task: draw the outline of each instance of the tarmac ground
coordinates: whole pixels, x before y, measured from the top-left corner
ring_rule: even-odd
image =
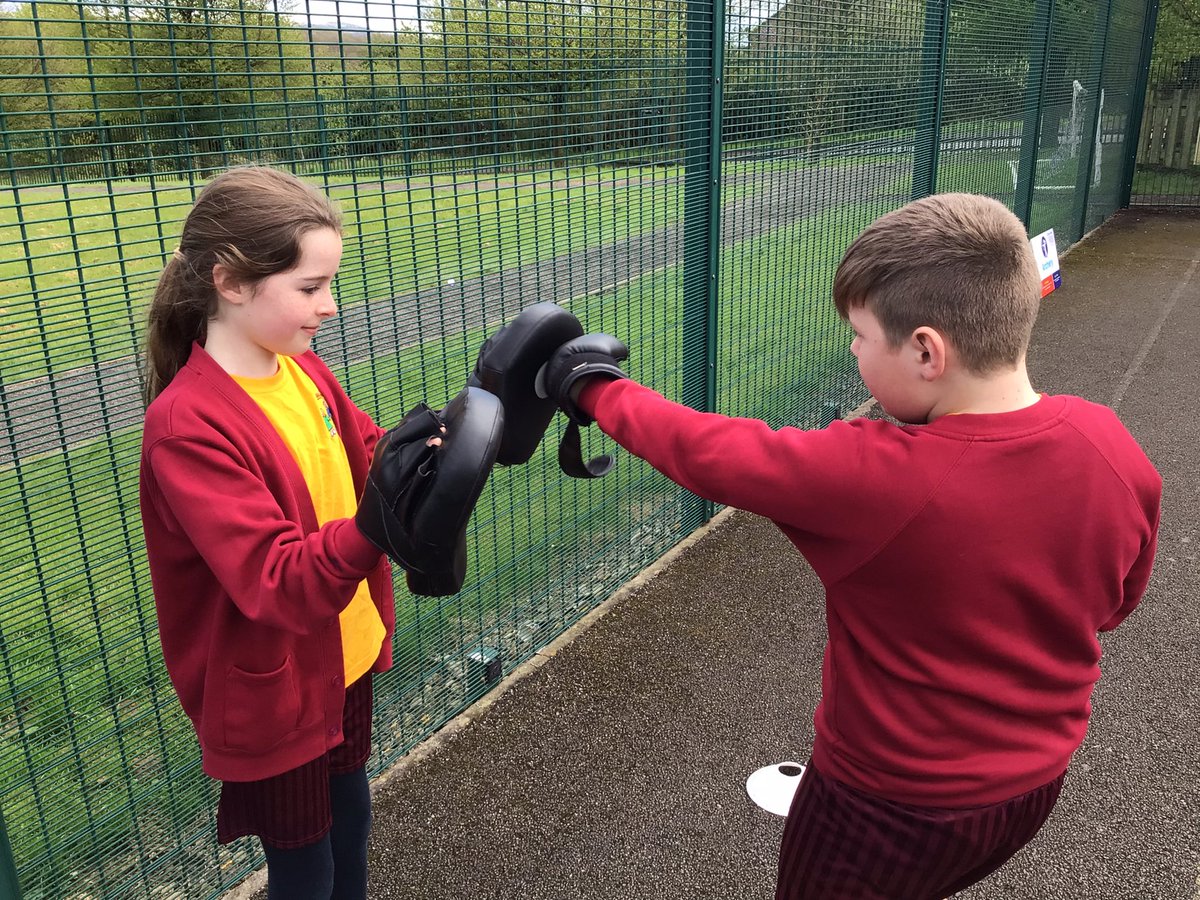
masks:
[[[783,819],[758,808],[745,793],[748,774],[773,762],[808,759],[825,632],[820,582],[772,524],[742,512],[728,511],[531,661],[389,773],[376,785],[370,857],[372,898],[526,900],[771,900]],[[1064,257],[1063,287],[1045,300],[1029,357],[1035,388],[1050,393],[1073,393],[1115,407],[1165,478],[1164,507],[1156,571],[1140,608],[1118,630],[1103,636],[1104,656],[1089,735],[1076,756],[1057,807],[1038,837],[999,872],[957,897],[1021,900],[1200,900],[1200,526],[1200,212],[1137,209],[1120,212]]]

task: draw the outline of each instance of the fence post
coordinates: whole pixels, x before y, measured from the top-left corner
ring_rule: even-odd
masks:
[[[1146,0],[1146,11],[1143,26],[1139,68],[1128,114],[1125,142],[1125,148],[1122,185],[1119,200],[1119,208],[1127,208],[1130,204],[1132,187],[1136,166],[1141,129],[1149,80],[1149,74],[1159,5],[1157,0]]]
[[[404,83],[402,74],[399,74],[396,81],[398,91],[399,103],[402,156],[404,163],[404,174],[407,181],[411,181],[413,174],[413,153],[410,136],[409,111],[407,92]],[[406,183],[406,189],[411,190],[411,186]]]
[[[1028,229],[1030,229],[1035,176],[1040,140],[1041,120],[1045,90],[1046,62],[1050,46],[1055,0],[1037,0],[1031,27],[1029,70],[1025,96],[1021,152],[1015,194],[1014,211]],[[1037,31],[1039,24],[1044,26],[1039,38]]]
[[[0,896],[9,900],[21,900],[21,892],[13,855],[2,813],[0,815]]]
[[[1096,146],[1102,136],[1099,131],[1102,126],[1100,114],[1104,83],[1104,69],[1107,53],[1108,36],[1111,28],[1112,0],[1108,0],[1104,5],[1104,22],[1097,21],[1095,30],[1101,33],[1099,48],[1093,47],[1093,60],[1097,65],[1098,74],[1093,101],[1093,110],[1091,118],[1091,127],[1086,131],[1090,138],[1084,165],[1077,171],[1076,188],[1076,196],[1081,197],[1081,206],[1078,238],[1082,237],[1088,230],[1088,207],[1093,168],[1095,163]],[[1097,6],[1097,19],[1100,19],[1100,6]]]
[[[920,118],[915,137],[912,200],[936,193],[944,87],[945,68],[950,20],[950,0],[926,0],[920,83],[918,91],[917,113]],[[932,114],[928,116],[923,114],[929,109]],[[923,154],[922,147],[927,147],[927,152]]]
[[[685,101],[683,266],[682,289],[682,402],[695,409],[712,412],[716,406],[716,363],[721,221],[720,193],[724,23],[725,15],[724,0],[687,0],[686,97]],[[694,510],[701,523],[712,517],[714,509],[713,503],[696,498]]]

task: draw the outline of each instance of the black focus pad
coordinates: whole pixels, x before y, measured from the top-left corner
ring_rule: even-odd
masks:
[[[466,527],[498,453],[504,422],[504,411],[497,397],[485,391],[467,386],[438,414],[422,404],[410,412],[398,425],[379,440],[370,477],[382,501],[369,510],[360,509],[357,519],[364,534],[405,570],[410,592],[426,596],[446,596],[460,591],[467,575]],[[428,447],[427,438],[441,434],[440,447]]]
[[[527,462],[533,455],[557,409],[554,399],[539,397],[534,388],[536,376],[541,367],[562,344],[584,334],[582,326],[573,314],[552,302],[546,301],[528,306],[483,344],[468,384],[486,390],[500,399],[505,413],[504,433],[497,459],[500,464],[509,465]]]

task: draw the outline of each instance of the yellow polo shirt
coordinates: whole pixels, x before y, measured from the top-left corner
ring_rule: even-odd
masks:
[[[279,369],[275,375],[262,379],[233,376],[235,381],[254,399],[277,431],[301,471],[309,490],[319,524],[353,516],[358,506],[344,444],[336,430],[327,403],[312,381],[290,357],[279,356]],[[360,582],[350,603],[340,614],[346,685],[351,684],[368,671],[377,659],[386,632],[365,580]]]

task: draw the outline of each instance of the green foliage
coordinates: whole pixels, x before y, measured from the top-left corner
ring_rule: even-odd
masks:
[[[1190,85],[1200,85],[1200,0],[1160,0],[1152,59],[1152,84],[1169,85],[1184,82]]]
[[[45,180],[130,177],[164,169],[151,161],[169,157],[172,171],[181,168],[205,171],[228,163],[228,153],[239,148],[231,132],[240,132],[250,104],[281,104],[286,85],[289,97],[300,103],[315,98],[311,54],[300,30],[280,26],[279,18],[263,0],[246,0],[233,8],[207,3],[197,7],[171,1],[151,6],[46,3],[22,6],[0,18],[4,55],[0,57],[0,73],[17,76],[2,100],[10,165],[35,170]],[[273,130],[286,135],[288,120],[283,116]]]
[[[168,0],[146,7],[52,3],[24,5],[0,15],[0,71],[11,91],[0,99],[8,161],[24,183],[143,177],[148,174],[192,171],[201,177],[247,157],[328,161],[403,152],[406,175],[437,170],[439,160],[461,170],[464,158],[497,168],[521,166],[521,158],[573,158],[636,148],[652,154],[676,141],[680,128],[682,13],[664,0],[632,7],[609,0],[582,8],[547,2],[505,6],[454,0],[423,8],[427,17],[420,31],[372,32],[361,42],[309,31],[261,0],[195,5]]]
[[[154,5],[39,3],[37,17],[28,3],[0,15],[0,71],[11,91],[0,99],[0,118],[12,177],[25,183],[143,177],[153,173],[195,172],[200,177],[244,159],[311,161],[336,169],[344,161],[394,155],[404,176],[463,168],[533,169],[542,161],[629,158],[644,161],[676,158],[685,123],[685,8],[662,0],[571,5],[547,1],[504,5],[477,0],[447,0],[421,5],[419,28],[361,33],[308,30],[264,0],[239,0],[227,5],[159,0]],[[817,6],[792,0],[764,18],[762,3],[732,3],[729,10],[724,91],[726,141],[783,143],[789,152],[812,153],[844,134],[913,128],[926,111],[919,95],[930,39],[910,4],[836,2]],[[952,4],[942,108],[943,123],[979,117],[986,109],[1017,111],[1024,102],[1036,4],[1023,0]],[[1096,4],[1082,0],[1057,0],[1055,20],[1084,30],[1056,45],[1046,62],[1047,105],[1070,103],[1071,81],[1089,68]],[[1198,0],[1163,0],[1155,59],[1166,77],[1177,77],[1200,43]]]
[[[920,21],[898,3],[867,4],[843,2],[815,4],[793,0],[764,20],[755,19],[756,4],[748,4],[731,19],[731,48],[726,57],[728,75],[725,86],[726,138],[734,140],[783,139],[809,153],[823,147],[839,135],[865,130],[912,127],[918,114],[912,102],[920,60]]]

